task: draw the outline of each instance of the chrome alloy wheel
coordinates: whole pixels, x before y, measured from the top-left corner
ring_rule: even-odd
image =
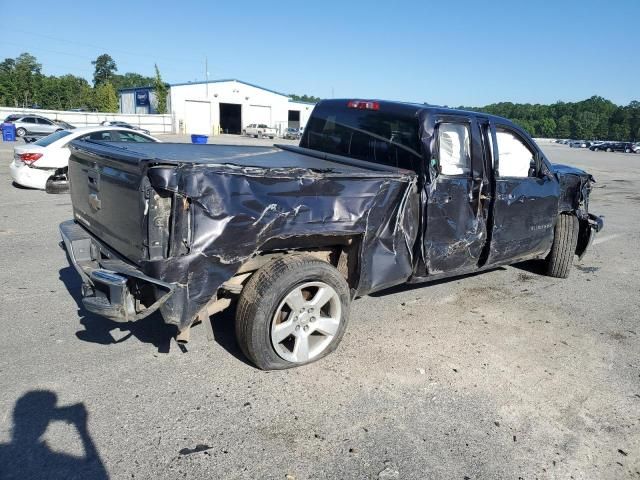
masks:
[[[339,295],[332,287],[323,282],[309,282],[297,286],[286,295],[276,310],[271,325],[271,342],[277,354],[282,358],[293,363],[306,363],[321,354],[330,344],[339,329],[341,318],[341,304]]]

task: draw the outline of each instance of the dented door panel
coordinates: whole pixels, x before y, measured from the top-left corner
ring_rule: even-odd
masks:
[[[488,263],[497,263],[542,255],[549,251],[553,240],[555,223],[558,212],[559,185],[557,181],[547,178],[506,178],[496,180],[492,235]]]

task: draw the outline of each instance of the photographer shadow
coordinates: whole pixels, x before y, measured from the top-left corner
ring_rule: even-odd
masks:
[[[143,319],[133,322],[116,322],[93,314],[86,310],[82,302],[81,291],[81,279],[73,267],[69,266],[61,269],[59,273],[59,277],[77,304],[81,324],[86,328],[75,333],[78,338],[83,341],[105,345],[121,343],[133,337],[144,343],[149,343],[155,346],[159,353],[169,353],[171,342],[176,334],[176,327],[163,322],[158,311]],[[114,338],[111,332],[115,330],[126,333],[119,338]]]
[[[88,414],[83,403],[61,407],[57,406],[57,396],[53,391],[45,390],[41,391],[30,391],[17,400],[13,412],[13,425],[11,442],[0,445],[0,476],[3,480],[37,478],[60,479],[81,479],[90,478],[96,480],[108,479],[108,475],[89,433],[87,424]],[[63,421],[75,427],[82,442],[84,456],[77,456],[52,450],[42,438],[51,422]]]

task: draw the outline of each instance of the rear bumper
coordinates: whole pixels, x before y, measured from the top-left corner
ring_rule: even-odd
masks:
[[[135,266],[123,260],[113,251],[99,241],[77,223],[72,220],[61,223],[59,227],[62,240],[61,245],[67,253],[70,262],[82,278],[82,301],[85,308],[91,312],[115,321],[126,322],[138,320],[151,314],[163,305],[173,294],[175,289],[174,285],[148,276]]]
[[[13,160],[10,165],[10,171],[13,181],[17,184],[25,187],[45,190],[47,180],[55,173],[55,169],[42,169],[28,166],[24,163]]]

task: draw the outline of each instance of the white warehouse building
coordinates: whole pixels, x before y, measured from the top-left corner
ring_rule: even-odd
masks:
[[[170,85],[167,107],[172,116],[174,131],[180,133],[214,135],[220,133],[241,134],[248,124],[265,124],[276,129],[280,135],[288,127],[295,128],[304,127],[313,109],[314,104],[294,101],[284,94],[235,79],[227,79],[177,84]],[[121,113],[136,113],[123,110],[135,107],[137,90],[147,90],[142,86],[140,89],[128,89],[120,91],[120,101]]]

